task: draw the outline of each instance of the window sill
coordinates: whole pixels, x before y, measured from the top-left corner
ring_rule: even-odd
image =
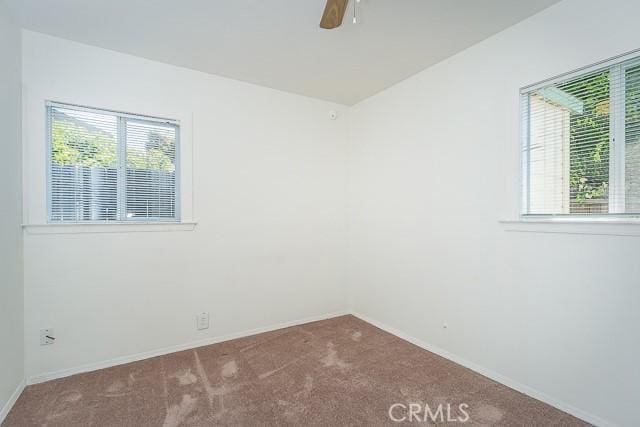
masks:
[[[132,222],[128,223],[120,222],[115,222],[111,223],[77,223],[55,224],[26,224],[21,227],[29,234],[70,234],[93,233],[120,233],[143,232],[163,232],[190,231],[194,230],[197,224],[196,222]]]
[[[499,220],[500,224],[504,227],[505,231],[543,233],[576,234],[598,235],[621,236],[640,236],[640,219],[588,219],[566,218],[542,218],[538,219]]]

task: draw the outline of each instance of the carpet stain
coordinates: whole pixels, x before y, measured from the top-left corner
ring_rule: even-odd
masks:
[[[206,372],[201,362],[196,350],[193,350],[195,358],[197,372],[204,387],[206,392],[209,403],[210,408],[213,408],[214,404],[215,395],[216,395],[214,388],[212,387],[206,374]],[[221,401],[222,408],[223,406]]]
[[[223,365],[221,372],[222,377],[225,378],[230,378],[236,376],[238,372],[238,369],[237,364],[235,360],[231,360]]]
[[[127,376],[127,380],[118,379],[113,382],[105,389],[105,393],[101,395],[108,397],[118,397],[126,395],[131,393],[132,389],[132,386],[135,382],[135,376],[131,373]]]
[[[356,374],[351,382],[354,387],[361,388],[370,388],[371,386],[371,382],[367,376],[365,375],[360,374]]]
[[[327,352],[326,356],[321,359],[321,361],[325,367],[337,367],[341,369],[346,369],[350,367],[350,364],[340,359],[333,343],[329,342],[327,345]]]
[[[63,408],[57,407],[56,408],[55,407],[51,413],[46,414],[45,419],[48,421],[54,421],[59,418],[63,417],[67,414],[67,410]]]
[[[110,384],[106,389],[107,394],[118,394],[126,387],[123,381],[122,380],[118,380]]]
[[[168,410],[162,427],[176,427],[182,424],[189,415],[193,412],[196,407],[197,399],[188,394],[184,394],[180,403],[176,405],[172,405]]]
[[[189,368],[185,370],[182,370],[169,376],[171,378],[177,378],[180,385],[184,386],[193,384],[197,382],[197,377],[192,373],[190,368]]]
[[[283,414],[289,422],[293,422],[296,426],[303,423],[298,422],[301,415],[305,412],[306,406],[298,402],[291,402],[282,400],[278,400],[278,404],[283,407],[284,411],[282,412]]]
[[[304,395],[306,396],[312,391],[313,387],[313,377],[309,375],[306,375],[305,379],[304,390]]]
[[[47,414],[45,418],[48,421],[54,421],[59,418],[63,417],[67,415],[67,411],[65,410],[58,410],[56,409],[53,413]]]
[[[79,402],[83,397],[82,393],[75,391],[66,391],[56,398],[55,402],[55,406],[50,412],[46,414],[45,419],[49,421],[53,422],[61,418],[67,417],[75,412],[74,408],[77,407],[76,402]]]
[[[281,366],[275,369],[263,373],[258,376],[259,379],[264,379],[280,371],[297,362],[301,359],[300,357],[288,362]]]
[[[502,419],[505,412],[494,406],[486,404],[483,404],[477,408],[475,415],[482,420],[491,423],[489,424],[494,424]]]
[[[82,393],[76,391],[72,391],[68,393],[62,398],[64,402],[68,402],[70,403],[79,401],[83,396]]]
[[[311,392],[313,389],[313,385],[314,381],[312,376],[310,375],[306,375],[305,377],[305,381],[303,385],[303,389],[295,394],[296,398],[303,397],[308,397]]]

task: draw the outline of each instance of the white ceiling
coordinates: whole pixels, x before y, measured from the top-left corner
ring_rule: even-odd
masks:
[[[363,0],[357,5],[361,24],[351,24],[351,3],[342,26],[334,30],[320,30],[319,23],[325,0],[21,0],[5,0],[24,28],[122,52],[295,93],[351,105],[542,10],[560,0]]]

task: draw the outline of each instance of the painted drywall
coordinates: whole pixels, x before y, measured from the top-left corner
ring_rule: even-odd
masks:
[[[25,311],[26,366],[28,378],[85,365],[315,316],[345,309],[346,169],[346,108],[332,104],[26,31],[23,36],[24,131],[25,159],[25,223],[38,225],[46,220],[46,186],[45,99],[183,120],[181,146],[193,157],[192,167],[181,169],[181,178],[192,178],[192,198],[184,199],[189,218],[198,223],[193,231],[90,233],[74,228],[75,233],[35,234],[40,229],[28,227],[25,236]],[[39,329],[53,327],[58,338],[53,346],[39,346]],[[195,316],[202,311],[210,313],[210,329],[196,332]],[[338,111],[338,120],[329,119],[330,110]]]
[[[640,400],[640,332],[640,237],[510,232],[498,222],[502,218],[512,218],[518,208],[519,88],[640,47],[640,36],[636,23],[640,2],[611,0],[604,11],[599,0],[567,0],[353,107],[350,113],[350,203],[348,279],[351,303],[355,311],[545,395],[602,424],[637,425],[637,407]]]
[[[21,210],[22,187],[20,128],[21,118],[21,76],[20,31],[12,22],[0,2],[0,56],[1,60],[0,73],[0,117],[2,164],[0,168],[0,252],[0,423],[5,409],[24,379],[23,303],[23,291]]]

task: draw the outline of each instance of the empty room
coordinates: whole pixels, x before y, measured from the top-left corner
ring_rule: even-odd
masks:
[[[640,425],[640,41],[638,0],[24,0],[0,0],[0,201],[0,423],[1,427],[148,426],[563,426],[634,427]]]

